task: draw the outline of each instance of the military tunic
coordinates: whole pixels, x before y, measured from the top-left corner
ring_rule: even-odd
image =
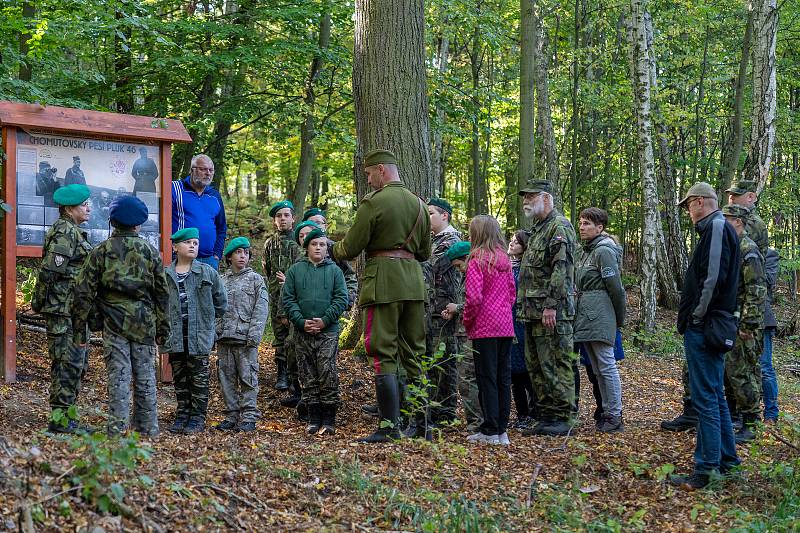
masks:
[[[526,362],[536,395],[540,400],[540,413],[543,419],[549,421],[568,421],[572,418],[575,400],[574,369],[576,358],[573,348],[573,321],[575,313],[574,260],[576,237],[571,222],[553,209],[545,218],[534,225],[527,249],[522,257],[517,296],[518,318],[525,323],[525,340]],[[555,329],[549,330],[542,323],[544,309],[553,309],[557,312]]]
[[[282,283],[276,278],[277,271],[285,274],[301,255],[302,251],[295,241],[292,228],[286,232],[275,233],[269,237],[265,243],[263,262],[264,276],[268,286],[269,298],[272,303],[270,311],[270,318],[274,336],[273,345],[276,363],[287,365],[291,369],[289,373],[296,374],[296,363],[291,346],[291,342],[287,343],[290,333],[289,326],[282,324],[281,319],[286,319],[286,312],[281,297]]]
[[[74,404],[80,387],[80,383],[88,365],[88,350],[74,345],[72,313],[74,284],[79,272],[92,248],[86,233],[67,215],[62,215],[47,232],[43,246],[44,254],[32,300],[32,308],[45,316],[48,342],[48,350],[51,360],[51,378],[49,401],[51,408],[65,410]]]
[[[765,222],[761,219],[757,213],[757,209],[754,205],[749,211],[749,213],[746,219],[744,219],[745,225],[745,231],[747,235],[757,246],[762,257],[766,257],[769,246],[769,242],[767,228]]]
[[[401,364],[405,369],[408,377],[412,382],[422,374],[421,357],[425,350],[424,305],[426,294],[420,262],[429,259],[431,250],[430,221],[423,202],[399,182],[391,182],[378,191],[368,194],[362,199],[352,226],[342,241],[335,244],[333,250],[336,259],[353,259],[363,251],[367,252],[367,259],[362,277],[358,303],[363,309],[365,344],[366,352],[373,357],[376,374],[395,374]],[[404,250],[413,254],[413,259],[370,255],[372,252]]]

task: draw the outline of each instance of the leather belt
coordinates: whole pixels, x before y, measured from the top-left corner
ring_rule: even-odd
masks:
[[[404,249],[393,249],[391,250],[381,250],[371,251],[367,253],[367,258],[380,257],[386,257],[402,259],[415,259],[414,254]]]

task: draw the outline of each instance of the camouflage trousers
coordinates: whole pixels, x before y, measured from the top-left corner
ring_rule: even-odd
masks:
[[[543,420],[570,421],[574,420],[575,393],[574,366],[577,356],[573,348],[573,336],[572,323],[565,321],[558,321],[554,330],[548,330],[539,322],[525,322],[525,348],[526,364],[530,374],[532,385],[539,403],[539,414]]]
[[[308,404],[339,404],[339,379],[336,361],[338,340],[338,332],[323,332],[317,335],[312,335],[295,330],[295,343],[303,400]]]
[[[62,316],[47,314],[46,319],[48,350],[51,361],[51,381],[49,395],[49,403],[52,410],[61,409],[65,411],[75,403],[80,387],[81,381],[88,367],[88,350],[75,345],[73,341],[73,331],[71,318]]]
[[[732,412],[757,419],[760,415],[761,395],[762,391],[760,358],[763,348],[763,330],[757,330],[753,339],[747,341],[738,336],[733,350],[726,355],[725,362],[725,393]]]
[[[104,344],[104,356],[108,377],[109,418],[107,430],[111,434],[118,433],[127,429],[129,425],[132,395],[133,397],[133,416],[131,425],[133,429],[145,435],[156,435],[159,430],[157,415],[155,360],[156,346],[132,342],[105,327],[103,334]]]
[[[475,371],[474,354],[472,343],[466,336],[456,336],[456,364],[458,376],[458,391],[461,398],[465,419],[470,430],[477,431],[480,426],[483,422],[483,417],[479,399],[479,393]]]
[[[459,375],[457,365],[457,343],[454,336],[428,335],[426,339],[426,356],[433,359],[428,373],[433,390],[431,408],[431,418],[433,422],[445,422],[455,420],[457,407]],[[444,351],[440,352],[440,345],[444,345]]]
[[[243,422],[254,422],[262,415],[257,407],[257,397],[259,389],[258,380],[259,365],[258,360],[258,347],[224,342],[218,342],[217,347],[218,361],[217,365],[220,387],[226,407],[225,414],[225,419],[235,423]]]
[[[183,415],[206,418],[209,395],[209,356],[205,354],[190,354],[183,352],[169,354],[169,359],[173,372],[173,380],[177,401],[176,416]]]
[[[287,367],[287,373],[290,384],[299,381],[299,372],[297,353],[297,341],[298,333],[296,328],[291,322],[288,328],[288,334],[285,341],[284,351],[284,355]]]
[[[272,306],[270,317],[273,334],[273,338],[272,345],[275,351],[274,359],[276,363],[279,362],[285,363],[287,361],[286,352],[286,342],[290,332],[289,329],[289,325],[282,324],[274,309],[275,306]]]

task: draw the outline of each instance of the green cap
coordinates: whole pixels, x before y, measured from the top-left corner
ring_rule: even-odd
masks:
[[[79,205],[88,199],[91,194],[90,190],[86,185],[80,184],[73,184],[61,187],[56,190],[53,195],[53,201],[57,204],[63,206],[74,206]]]
[[[317,228],[321,229],[318,224],[312,221],[304,221],[296,226],[294,233],[294,239],[299,245],[303,245],[302,244],[299,239],[300,237],[300,230],[305,227],[310,227]]]
[[[757,192],[757,183],[752,180],[739,180],[724,192],[730,193],[736,195],[741,195],[750,192]]]
[[[304,212],[302,219],[304,221],[308,220],[310,217],[319,215],[325,217],[326,215],[325,211],[319,208],[315,207],[309,209]]]
[[[240,236],[231,240],[225,248],[223,252],[223,256],[227,257],[231,254],[236,250],[240,248],[244,248],[246,249],[251,247],[250,241],[246,237]]]
[[[453,210],[451,205],[447,200],[440,198],[431,198],[428,202],[428,206],[434,206],[444,210],[449,214],[452,215]]]
[[[275,217],[278,211],[285,208],[288,208],[294,211],[294,207],[293,203],[289,200],[282,200],[275,203],[270,207],[269,214],[270,217]]]
[[[539,193],[544,192],[553,195],[553,190],[552,186],[550,182],[546,180],[530,180],[524,187],[520,189],[519,194],[520,196],[524,196],[527,193]]]
[[[368,167],[380,164],[388,164],[397,165],[397,161],[394,153],[388,150],[382,149],[378,149],[370,152],[365,156],[364,163],[364,167]]]
[[[746,207],[735,204],[728,204],[722,208],[723,215],[736,218],[743,219],[747,218],[749,214],[750,210]]]
[[[690,198],[695,197],[712,198],[717,199],[717,194],[714,188],[709,184],[705,182],[698,182],[690,187],[682,200],[677,203],[678,206],[683,206]]]
[[[312,240],[321,237],[326,237],[325,231],[318,227],[314,228],[305,238],[303,242],[303,248],[307,248]]]
[[[175,244],[191,239],[199,239],[199,229],[192,227],[179,230],[173,234],[172,233],[171,239],[174,245]]]
[[[451,260],[459,259],[465,257],[469,254],[471,250],[471,246],[470,242],[466,241],[459,241],[450,246],[446,252],[446,256]]]

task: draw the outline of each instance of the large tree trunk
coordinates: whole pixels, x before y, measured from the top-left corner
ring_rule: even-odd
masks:
[[[32,77],[32,70],[27,55],[29,51],[29,47],[28,42],[31,37],[28,29],[34,18],[36,13],[35,6],[32,1],[24,1],[22,4],[22,13],[23,23],[25,30],[19,33],[19,49],[20,61],[18,71],[18,79],[22,81],[29,82]]]
[[[128,78],[132,64],[130,47],[131,41],[131,29],[121,24],[125,14],[121,11],[117,10],[114,15],[118,25],[115,29],[114,40],[114,92],[115,110],[119,113],[133,113],[134,105],[133,85]]]
[[[650,78],[646,24],[647,0],[631,0],[630,40],[631,48],[631,65],[635,112],[636,110],[639,170],[642,184],[643,220],[641,266],[642,275],[641,288],[641,326],[646,331],[654,331],[656,323],[657,287],[657,262],[660,222],[658,208],[658,194],[654,170],[654,158],[652,140],[652,128],[650,112]]]
[[[483,63],[483,55],[484,51],[481,40],[481,29],[477,24],[473,30],[472,41],[472,48],[470,54],[470,65],[472,86],[471,101],[472,109],[471,148],[470,152],[471,160],[471,177],[473,193],[473,206],[472,213],[477,214],[489,214],[488,205],[487,184],[482,169],[482,162],[480,129],[482,97],[480,87],[480,76]]]
[[[534,8],[534,0],[521,0],[520,37],[521,44],[520,53],[520,123],[519,144],[518,189],[522,188],[528,181],[535,178],[534,173],[535,141],[534,133],[535,123],[534,75],[537,37]],[[513,193],[518,217],[522,221],[521,203],[518,199],[517,191]]]
[[[301,151],[297,182],[294,190],[293,201],[296,213],[302,213],[305,208],[305,200],[307,195],[316,159],[313,141],[316,135],[315,126],[315,97],[314,86],[322,67],[323,59],[323,52],[329,47],[331,31],[331,10],[330,3],[326,3],[324,11],[321,16],[319,24],[318,48],[312,60],[304,90],[305,116],[301,126]]]
[[[748,154],[744,170],[744,178],[757,181],[759,193],[766,184],[770,169],[775,137],[775,128],[777,101],[776,82],[776,54],[777,20],[778,15],[776,0],[752,0],[754,32],[753,65],[753,103],[751,120],[752,128]]]
[[[435,108],[436,122],[436,126],[433,132],[432,163],[432,169],[434,181],[440,188],[432,193],[439,196],[445,196],[444,168],[443,135],[442,131],[446,120],[446,115],[444,106],[442,105],[441,98],[437,98]],[[449,47],[450,43],[447,26],[448,18],[446,10],[442,9],[441,22],[443,30],[438,41],[437,51],[435,61],[436,67],[439,77],[439,85],[444,84],[444,76],[448,68],[449,56]]]
[[[534,10],[535,34],[535,54],[534,71],[537,105],[537,127],[541,140],[541,153],[540,158],[545,161],[546,179],[553,185],[555,206],[560,209],[562,207],[558,160],[549,95],[549,89],[548,68],[549,64],[548,51],[548,39],[541,16]]]

